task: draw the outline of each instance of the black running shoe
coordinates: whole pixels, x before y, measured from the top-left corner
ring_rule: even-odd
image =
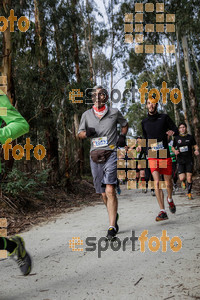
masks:
[[[170,201],[169,203],[168,199],[167,197],[167,201],[169,205],[169,209],[171,213],[175,213],[176,211],[176,207],[172,199],[171,203]]]
[[[161,221],[169,219],[168,218],[167,214],[165,212],[161,211],[156,218],[156,221]]]
[[[9,254],[9,256],[13,258],[16,256],[17,258],[17,260],[16,260],[19,267],[24,276],[28,275],[31,272],[32,264],[31,258],[25,248],[25,243],[22,237],[18,236],[15,236],[10,239],[13,241],[17,244],[17,246],[12,253]]]
[[[117,212],[115,224],[116,232],[117,234],[119,230],[119,227],[117,223],[119,218],[119,214]]]
[[[117,231],[112,227],[111,226],[108,230],[108,232],[106,237],[109,241],[110,240],[114,239],[117,233]]]

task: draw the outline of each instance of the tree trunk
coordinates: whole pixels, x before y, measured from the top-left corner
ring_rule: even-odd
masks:
[[[179,123],[179,119],[180,121],[178,111],[177,109],[177,105],[175,104],[173,104],[174,111],[175,123],[177,127]],[[169,74],[168,67],[167,63],[166,63],[164,55],[163,56],[163,60],[164,66],[166,73],[168,81],[169,82],[171,82]]]
[[[178,32],[177,34],[177,48],[179,56],[178,54],[177,56],[177,51],[175,51],[175,55],[177,71],[179,83],[180,89],[182,95],[182,99],[181,101],[184,114],[184,120],[187,126],[188,133],[191,134],[191,129],[188,118],[187,113],[187,111],[185,97],[183,88],[182,79],[180,65],[180,52],[179,41]]]
[[[12,73],[12,45],[10,29],[10,22],[8,22],[8,27],[3,33],[3,57],[1,70],[2,76],[6,76],[7,78],[7,88],[5,88],[5,92],[13,105],[15,105],[15,98],[14,85]],[[9,14],[9,10],[8,7],[11,8],[11,0],[3,0],[3,4],[4,10],[7,16]]]
[[[66,115],[62,112],[63,127],[64,135],[63,148],[64,146],[64,158],[65,162],[64,171],[65,169],[64,178],[64,183],[67,187],[68,186],[70,185],[69,164],[69,141],[70,139],[69,134],[67,128],[67,124]],[[62,108],[64,105],[64,99],[62,102]]]
[[[48,122],[48,124],[45,132],[47,143],[47,160],[49,165],[51,166],[52,170],[51,175],[50,173],[51,178],[50,179],[52,183],[57,183],[59,166],[59,162],[58,145],[57,131],[55,127],[52,128],[52,124]],[[52,113],[51,109],[48,110],[50,111],[45,111],[45,113],[43,113],[44,118],[49,118],[49,114],[51,117]]]
[[[55,184],[57,183],[59,166],[58,145],[57,131],[56,128],[53,113],[51,108],[46,109],[45,107],[46,99],[48,99],[47,93],[44,97],[44,102],[42,114],[45,122],[45,134],[47,142],[47,158],[48,162],[51,167],[50,178],[51,183]],[[36,43],[37,41],[36,49],[38,50],[37,55],[38,62],[38,66],[40,73],[40,78],[42,82],[46,80],[44,75],[45,69],[48,65],[48,53],[46,39],[44,21],[44,16],[43,9],[41,5],[38,0],[34,0],[35,16],[35,25]]]
[[[113,0],[111,0],[111,27],[112,25],[111,30],[112,33],[111,38],[112,39],[111,46],[110,63],[111,68],[110,71],[110,77],[111,75],[110,82],[110,88],[112,92],[113,86],[113,60],[114,44],[115,37],[114,32],[114,27],[113,29],[114,25],[113,23],[114,21],[113,4]],[[112,108],[112,99],[110,99],[110,105]]]
[[[54,38],[56,46],[56,51],[57,61],[60,66],[60,47],[57,36],[59,31],[58,24],[54,24],[55,33],[54,34]]]
[[[87,18],[88,32],[89,46],[87,41],[87,43],[88,52],[90,67],[90,81],[93,82],[95,76],[94,76],[93,59],[93,45],[92,34],[90,18],[88,11],[87,13]],[[86,11],[88,10],[88,6],[89,6],[88,0],[86,0]],[[87,40],[87,36],[86,39]]]
[[[76,7],[77,3],[77,0],[73,0],[71,1],[72,7],[72,31],[74,46],[74,53],[75,69],[76,79],[77,83],[80,83],[81,81],[80,69],[79,64],[79,51],[77,37],[76,20],[78,16],[77,15]]]
[[[192,74],[189,57],[188,48],[187,38],[188,37],[184,36],[182,38],[182,45],[184,54],[184,58],[185,68],[187,78],[189,94],[189,98],[192,114],[192,119],[194,130],[195,138],[198,146],[200,147],[200,131],[198,115],[198,105],[197,100],[195,96],[195,93],[193,79]]]
[[[191,46],[192,54],[196,68],[197,70],[199,82],[200,84],[200,71],[196,57],[193,45],[192,46],[192,42],[191,41]]]
[[[48,54],[47,47],[46,38],[44,30],[45,26],[44,25],[44,15],[43,10],[40,5],[38,0],[34,0],[35,14],[35,29],[36,39],[38,42],[38,47],[39,51],[38,56],[38,66],[41,70],[48,65]]]
[[[75,71],[77,83],[80,83],[81,82],[81,78],[79,64],[79,52],[77,38],[77,32],[76,34],[75,29],[73,25],[73,33],[74,49],[75,47],[74,53],[75,67]]]
[[[76,171],[76,176],[80,178],[83,168],[83,149],[82,144],[79,140],[78,136],[77,135],[79,125],[78,116],[76,112],[74,114],[73,124],[74,130],[75,151],[75,153],[74,157],[76,165],[75,173]],[[81,77],[79,65],[79,51],[77,37],[77,32],[76,23],[74,22],[72,26],[73,35],[74,47],[75,51],[74,52],[75,70],[77,83],[81,83]],[[73,19],[76,20],[77,16],[77,9],[76,11],[77,0],[72,0]],[[90,49],[89,54],[90,63],[92,64],[92,54]],[[87,40],[87,35],[86,38]]]
[[[82,140],[79,140],[77,132],[78,132],[79,124],[78,114],[76,112],[74,115],[74,130],[75,148],[76,148],[75,155],[75,162],[77,167],[76,170],[76,177],[77,175],[80,179],[81,178],[81,174],[83,174],[84,162],[83,147]]]

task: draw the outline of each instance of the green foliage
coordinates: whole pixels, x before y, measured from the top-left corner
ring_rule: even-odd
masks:
[[[141,123],[142,119],[146,118],[147,112],[144,105],[140,105],[142,104],[139,102],[136,103],[132,104],[129,108],[126,116],[128,120],[129,124],[129,128],[130,126],[134,131],[135,135],[140,136],[138,135],[143,135],[142,130]]]
[[[25,172],[23,172],[15,168],[13,168],[12,172],[8,174],[7,181],[6,183],[2,183],[2,186],[3,192],[11,195],[15,197],[19,196],[20,194],[23,195],[28,195],[32,196],[39,197],[43,195],[43,191],[42,190],[43,186],[47,184],[49,170],[47,169],[33,175]]]
[[[125,44],[124,39],[124,17],[126,13],[134,13],[134,6],[137,1],[128,0],[124,1],[115,0],[107,1],[102,1],[105,5],[105,12],[98,9],[96,2],[91,0],[85,1],[77,0],[67,1],[49,0],[37,1],[39,6],[39,14],[42,19],[41,30],[42,48],[37,37],[37,32],[35,24],[35,1],[12,0],[12,6],[8,10],[13,8],[18,18],[23,15],[27,16],[31,21],[29,30],[25,33],[16,30],[12,34],[12,74],[13,86],[17,108],[30,124],[30,132],[28,136],[34,146],[39,143],[45,146],[47,150],[53,136],[58,139],[59,164],[58,169],[61,170],[66,161],[65,154],[67,152],[70,167],[75,171],[77,158],[77,142],[75,137],[74,114],[78,115],[79,121],[83,112],[91,106],[80,104],[73,104],[69,99],[69,92],[73,89],[79,89],[85,94],[86,88],[92,87],[101,81],[109,87],[112,70],[114,77],[113,84],[123,75],[126,79],[126,89],[135,85],[138,89],[144,81],[148,81],[148,89],[157,88],[160,92],[162,81],[166,81],[170,89],[179,86],[174,55],[150,54],[136,54],[134,48],[135,44]],[[181,42],[181,35],[186,33],[190,41],[190,58],[195,87],[196,99],[200,98],[200,77],[191,50],[192,44],[198,63],[200,58],[199,34],[200,18],[200,11],[199,0],[165,0],[165,13],[176,13],[176,28]],[[39,176],[46,176],[43,171],[37,175],[32,172],[31,163],[28,165],[33,175],[27,175],[15,169],[9,176],[9,181],[5,186],[7,193],[17,194],[36,190],[39,182],[46,182],[45,178]],[[128,119],[129,125],[137,135],[141,134],[141,121],[147,114],[146,110],[136,97],[136,103],[130,103],[128,92],[124,97],[121,110]],[[145,33],[145,39],[144,44],[161,44],[165,42],[171,44],[172,37],[176,44],[176,33]],[[180,43],[180,64],[188,116],[191,124],[192,116],[183,57],[183,50]],[[77,34],[79,69],[82,81],[77,83],[75,54],[77,50],[74,40]],[[84,168],[89,171],[88,153],[89,149],[89,141],[84,141]],[[154,23],[156,15],[155,10],[153,14],[144,12],[144,25]],[[159,109],[164,109],[174,120],[174,108],[168,96],[168,104],[162,108],[159,104]],[[93,82],[91,79],[89,52],[92,53],[94,75]],[[5,12],[1,3],[0,6],[0,15],[9,16]],[[181,102],[178,107],[181,121],[183,117]],[[3,49],[3,33],[0,37],[0,48]],[[46,167],[49,162],[47,158],[41,163]],[[42,68],[39,67],[39,60],[45,61]],[[154,5],[159,1],[151,0]],[[113,43],[113,52],[111,56],[111,47]],[[71,174],[73,170],[66,170]],[[143,4],[150,1],[144,0]],[[200,114],[200,104],[198,108]]]

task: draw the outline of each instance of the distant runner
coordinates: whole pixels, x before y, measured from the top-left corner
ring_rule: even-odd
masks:
[[[199,149],[193,136],[188,134],[187,131],[187,125],[184,123],[180,123],[178,128],[179,130],[179,135],[175,136],[173,144],[172,151],[177,155],[178,169],[179,178],[182,184],[183,190],[184,188],[185,190],[186,186],[185,180],[187,179],[188,187],[188,193],[187,195],[189,200],[193,199],[192,198],[191,189],[192,191],[192,184],[193,162],[193,147],[195,156],[199,155]]]

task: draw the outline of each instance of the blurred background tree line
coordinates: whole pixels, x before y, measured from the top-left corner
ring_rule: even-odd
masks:
[[[176,15],[175,27],[176,33],[145,33],[144,44],[175,44],[176,54],[135,54],[134,44],[128,44],[124,42],[124,17],[126,13],[134,13],[135,3],[145,3],[150,2],[156,4],[156,0],[146,1],[133,1],[105,0],[97,2],[89,0],[2,0],[0,6],[0,15],[9,18],[11,8],[17,17],[26,16],[30,21],[30,28],[24,33],[19,30],[15,21],[15,32],[10,32],[9,28],[0,34],[1,62],[0,73],[8,77],[8,95],[12,103],[26,119],[30,125],[29,136],[33,145],[41,144],[45,146],[47,153],[45,160],[37,161],[33,156],[29,162],[25,158],[15,163],[11,157],[9,162],[4,163],[4,175],[11,179],[28,174],[29,181],[25,182],[25,186],[31,186],[31,178],[37,174],[39,180],[54,185],[69,187],[75,179],[80,178],[89,174],[89,141],[80,141],[77,136],[78,127],[82,113],[91,107],[85,104],[74,104],[69,99],[69,92],[73,89],[80,89],[85,94],[85,90],[97,84],[102,84],[111,92],[120,81],[124,83],[122,89],[141,86],[143,82],[148,81],[148,89],[156,88],[160,91],[163,81],[167,82],[169,89],[178,88],[182,91],[182,101],[176,106],[168,99],[167,105],[159,104],[159,110],[168,113],[177,124],[181,121],[186,121],[190,133],[194,134],[200,147],[200,106],[198,101],[200,94],[200,76],[199,63],[200,47],[199,38],[200,18],[199,1],[182,0],[162,1],[165,5],[165,13],[172,13]],[[128,120],[130,127],[129,136],[141,135],[141,121],[146,115],[146,109],[140,102],[139,95],[136,91],[134,99],[130,98],[130,93],[124,94],[121,103],[114,104],[114,100],[110,105],[120,108]],[[156,13],[144,13],[144,25],[156,23]],[[17,143],[25,144],[25,137],[17,139]]]

